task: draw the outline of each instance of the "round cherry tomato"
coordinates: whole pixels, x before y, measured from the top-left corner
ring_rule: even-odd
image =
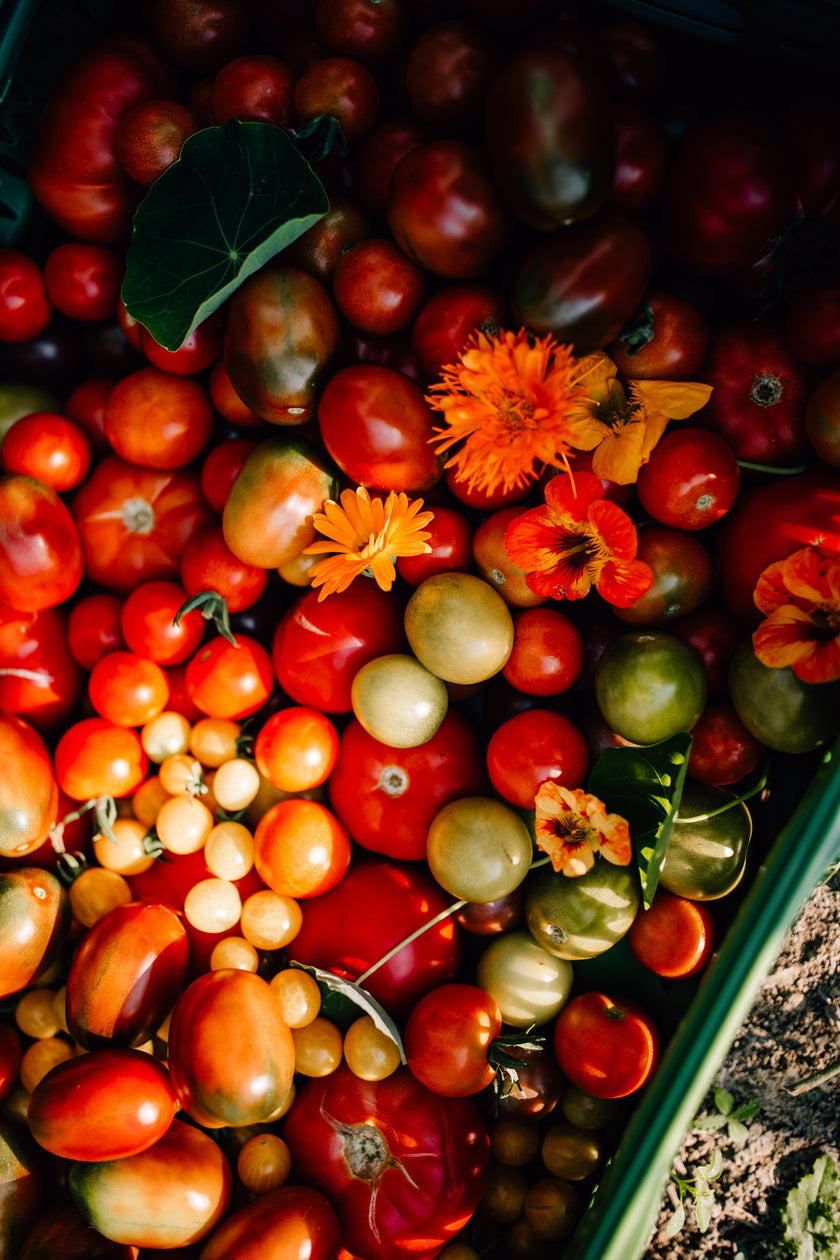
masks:
[[[73,656],[85,670],[90,671],[99,659],[108,652],[126,648],[121,626],[122,599],[115,594],[104,592],[84,596],[76,602],[70,612],[67,627],[68,644]]]
[[[85,321],[105,320],[116,313],[123,270],[123,260],[119,254],[102,246],[77,242],[68,242],[55,247],[48,255],[44,264],[44,281],[48,298],[55,308],[71,319]]]
[[[79,529],[65,504],[54,489],[27,475],[8,474],[0,478],[0,600],[11,607],[26,612],[37,612],[64,603],[78,588],[85,568]]]
[[[184,340],[176,350],[171,351],[160,345],[144,327],[140,325],[140,348],[151,364],[162,372],[175,376],[193,376],[209,367],[219,359],[223,344],[223,327],[219,314],[214,312],[202,321]],[[199,440],[196,434],[194,441]]]
[[[640,502],[651,517],[667,526],[690,531],[703,529],[719,520],[734,504],[739,489],[740,471],[734,452],[727,442],[715,433],[703,429],[679,427],[666,432],[656,445],[648,461],[640,470],[636,485]]]
[[[579,995],[568,1002],[559,1015],[554,1029],[554,1045],[559,1064],[569,1080],[598,1098],[621,1098],[636,1092],[645,1084],[652,1074],[659,1057],[659,1034],[649,1015],[633,1002],[617,1001],[602,993],[588,992]]]
[[[165,470],[180,468],[197,458],[209,441],[212,425],[212,409],[205,388],[196,381],[149,367],[125,377],[115,385],[108,398],[105,415],[105,435],[117,454],[129,463]]]
[[[59,786],[73,801],[84,801],[101,796],[121,797],[130,795],[146,777],[148,761],[137,732],[133,728],[119,726],[98,716],[78,720],[66,729],[59,739],[54,756],[55,771]]]
[[[447,1097],[464,1097],[478,1093],[493,1082],[497,1071],[487,1058],[493,1042],[501,1031],[502,1019],[497,1002],[479,987],[469,984],[454,983],[438,987],[419,1001],[410,1014],[404,1029],[404,1044],[409,1068],[415,1077],[430,1090]]]
[[[46,294],[43,274],[38,264],[21,251],[2,248],[0,252],[0,342],[27,342],[45,331],[52,315],[52,308]]]
[[[353,1254],[381,1260],[412,1256],[415,1260],[431,1260],[471,1217],[483,1192],[489,1157],[489,1144],[482,1116],[471,1099],[445,1099],[422,1086],[405,1067],[380,1082],[364,1082],[343,1065],[329,1076],[304,1082],[284,1122],[284,1136],[292,1151],[293,1164],[302,1180],[321,1189],[334,1204],[340,1218],[343,1244]]]
[[[710,552],[692,532],[651,521],[639,530],[638,559],[648,564],[653,571],[653,581],[648,591],[628,607],[616,607],[613,612],[624,624],[649,626],[665,624],[697,609],[706,599],[712,589],[714,566]]]
[[[412,331],[412,345],[423,370],[431,377],[437,377],[444,366],[454,364],[465,343],[473,332],[480,329],[491,333],[506,324],[506,305],[501,293],[482,285],[452,283],[442,287],[424,303],[414,321]]]
[[[334,723],[320,711],[302,706],[289,706],[271,715],[257,733],[254,745],[254,760],[260,774],[281,791],[294,792],[306,791],[322,784],[331,776],[339,756],[339,737]]]
[[[192,597],[203,591],[215,592],[222,597],[230,614],[252,607],[265,591],[268,579],[268,569],[239,560],[225,543],[222,525],[208,527],[196,533],[188,542],[181,559],[181,576],[186,594]]]
[[[696,975],[703,970],[711,955],[717,935],[713,918],[705,903],[678,896],[658,887],[651,906],[638,914],[626,937],[633,953],[644,966],[658,975],[671,979]]]
[[[146,188],[178,158],[184,141],[199,128],[197,116],[184,104],[175,100],[151,99],[136,105],[123,116],[117,132],[117,153],[121,164],[131,178]]]
[[[120,726],[141,727],[164,711],[169,697],[169,682],[160,664],[129,651],[113,651],[102,657],[94,666],[88,682],[88,694],[96,712],[108,721]]]
[[[503,677],[516,689],[528,695],[545,697],[562,693],[575,683],[583,671],[585,652],[584,638],[577,626],[564,614],[549,608],[531,608],[520,611],[514,618],[514,641],[511,653],[502,670]]]
[[[292,797],[278,801],[263,814],[254,831],[254,865],[264,883],[278,894],[296,899],[317,897],[334,888],[344,878],[350,863],[351,849],[349,836],[332,811],[318,801]]]
[[[0,871],[0,919],[3,929],[0,939],[0,996],[5,997],[25,989],[50,968],[64,946],[72,919],[70,903],[66,889],[52,873],[38,867],[22,866],[11,870]]]
[[[201,488],[206,501],[214,511],[221,515],[233,485],[245,461],[258,444],[256,438],[246,437],[233,437],[212,446],[205,454],[201,466]],[[216,409],[220,409],[213,392],[213,375],[211,374],[210,390]]]
[[[336,267],[332,278],[334,299],[339,310],[352,325],[364,333],[379,336],[388,336],[401,331],[411,324],[425,296],[426,278],[421,268],[403,253],[392,240],[374,237],[354,244],[342,256]]]
[[[359,61],[348,57],[323,57],[316,61],[301,74],[294,87],[293,99],[295,113],[300,123],[304,124],[320,115],[337,119],[347,145],[353,146],[367,135],[378,119],[380,106],[380,90],[376,79],[368,68]]]
[[[729,700],[707,705],[692,730],[692,746],[689,759],[689,774],[694,780],[714,786],[723,786],[738,782],[757,767],[765,750],[763,745],[747,729]]]
[[[211,717],[238,720],[257,712],[268,699],[273,689],[274,677],[271,658],[266,648],[251,636],[239,634],[232,645],[223,635],[218,635],[198,650],[188,663],[186,669],[186,686],[192,701],[201,712]]]
[[[616,365],[619,375],[625,380],[694,380],[706,359],[709,335],[705,319],[697,307],[685,299],[673,293],[657,289],[647,295],[642,306],[621,332],[620,336],[605,347],[606,352]]]
[[[38,412],[20,418],[9,429],[2,441],[2,465],[7,472],[22,474],[36,479],[60,493],[73,489],[83,480],[89,469],[91,460],[90,442],[83,428],[75,422],[59,414],[46,412]]]
[[[281,127],[289,127],[293,117],[294,74],[290,66],[278,57],[263,53],[244,54],[225,63],[215,75],[210,92],[210,105],[215,123],[220,124],[232,118],[244,121],[265,122]]]
[[[176,582],[161,579],[143,582],[128,593],[121,605],[120,624],[125,644],[129,651],[163,666],[178,664],[189,661],[204,639],[205,622],[197,609],[186,613],[175,622],[176,616],[188,599],[188,591]]]
[[[214,75],[229,60],[241,54],[248,40],[249,22],[247,8],[237,0],[155,0],[151,7],[152,30],[157,44],[174,63],[194,75]]]
[[[548,779],[572,789],[582,786],[588,765],[589,756],[586,741],[581,731],[565,717],[550,710],[534,708],[525,711],[503,722],[491,736],[487,750],[487,764],[492,784],[504,799],[521,808],[533,809],[538,787]]]
[[[105,405],[115,382],[111,377],[96,376],[84,381],[73,390],[66,400],[63,411],[64,416],[77,422],[85,431],[93,448],[99,453],[107,448],[104,426]]]

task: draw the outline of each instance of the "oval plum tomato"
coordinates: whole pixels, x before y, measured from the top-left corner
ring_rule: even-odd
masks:
[[[225,504],[238,474],[245,461],[258,444],[256,438],[242,437],[234,437],[210,447],[203,458],[201,466],[201,485],[203,494],[207,502],[217,514],[222,515]]]
[[[504,799],[521,808],[532,810],[539,785],[548,779],[570,789],[581,787],[588,767],[589,754],[585,738],[578,728],[562,715],[549,710],[536,708],[527,710],[503,722],[491,736],[487,750],[487,766],[494,787]]]
[[[84,570],[84,560],[79,530],[65,503],[52,488],[29,476],[8,473],[0,478],[0,600],[11,607],[26,612],[37,612],[64,603],[78,589]]]
[[[502,1019],[497,1002],[479,987],[469,984],[453,983],[441,986],[421,998],[410,1014],[404,1029],[404,1043],[409,1070],[427,1088],[445,1097],[464,1097],[476,1094],[493,1083],[497,1071],[488,1058],[492,1043],[501,1031]]]
[[[415,40],[405,62],[405,89],[413,113],[420,121],[438,134],[459,135],[475,134],[482,124],[486,98],[502,60],[499,48],[485,28],[474,21],[457,17],[444,18],[431,24]]]
[[[689,775],[697,781],[716,786],[723,786],[738,782],[758,766],[765,749],[756,737],[745,727],[733,705],[727,701],[707,705],[692,730],[692,746],[689,759]]]
[[[201,712],[211,717],[239,720],[257,712],[268,699],[273,689],[274,677],[271,658],[266,648],[251,636],[239,634],[233,644],[220,634],[197,650],[186,666],[186,682],[189,695]]]
[[[649,1080],[659,1060],[659,1034],[648,1013],[631,1001],[615,1001],[604,993],[588,992],[571,999],[558,1016],[554,1031],[554,1047],[559,1064],[569,1081],[599,1098],[622,1098],[636,1092]]]
[[[190,332],[178,348],[172,352],[159,344],[144,327],[140,325],[140,342],[142,351],[151,364],[160,370],[174,376],[194,376],[208,368],[218,360],[223,348],[223,326],[219,313],[212,313]]]
[[[108,652],[125,648],[126,644],[122,633],[121,620],[123,601],[119,596],[105,591],[84,596],[75,603],[70,611],[67,630],[69,647],[74,657],[85,670],[90,671],[99,659]]]
[[[356,186],[360,202],[365,209],[382,221],[387,220],[387,204],[392,174],[404,155],[418,145],[429,139],[427,131],[412,115],[397,115],[383,119],[363,140],[356,151]]]
[[[425,295],[426,277],[422,269],[414,262],[390,239],[374,238],[359,242],[346,251],[338,263],[332,278],[334,299],[340,312],[356,328],[369,335],[388,336],[399,332],[412,323]]]
[[[58,785],[49,751],[42,736],[24,718],[8,713],[0,713],[0,757],[7,770],[0,783],[0,851],[3,856],[21,856],[37,849],[57,819]]]
[[[46,257],[43,272],[47,296],[54,307],[71,319],[85,321],[105,320],[116,313],[124,266],[122,257],[114,251],[101,246],[79,242],[68,242],[56,246]]]
[[[299,1185],[284,1185],[260,1195],[254,1200],[228,1215],[201,1248],[203,1260],[259,1260],[267,1254],[307,1256],[307,1260],[333,1260],[339,1253],[341,1242],[338,1218],[328,1199],[317,1190]]]
[[[212,429],[213,415],[208,395],[200,382],[162,371],[154,366],[130,374],[115,385],[108,398],[105,415],[106,437],[117,454],[129,463],[164,470],[180,468],[196,459],[208,443]]]
[[[230,1166],[219,1145],[208,1134],[176,1117],[165,1134],[150,1148],[128,1159],[75,1162],[69,1168],[69,1189],[76,1206],[95,1231],[112,1241],[140,1248],[159,1248],[169,1251],[198,1241],[208,1235],[224,1215],[231,1197],[232,1177]]]
[[[333,890],[303,902],[303,924],[288,952],[295,961],[327,969],[354,981],[415,930],[424,926],[452,904],[449,898],[420,864],[367,857],[354,862]],[[406,945],[365,980],[365,988],[396,1018],[404,1018],[423,994],[454,978],[461,959],[461,936],[458,927],[447,917]],[[370,915],[363,907],[376,905],[378,913]]]
[[[295,793],[309,790],[325,782],[333,772],[339,755],[339,737],[334,723],[320,711],[302,706],[292,706],[280,710],[269,717],[257,733],[254,743],[254,760],[260,774],[281,791]]]
[[[294,86],[293,98],[294,110],[299,124],[305,124],[320,115],[337,119],[347,144],[352,147],[367,135],[378,119],[380,107],[380,92],[377,81],[369,69],[359,61],[346,57],[321,57],[301,74]]]
[[[349,866],[351,855],[350,839],[346,831],[332,811],[318,801],[301,798],[289,798],[278,801],[263,814],[254,831],[254,865],[263,882],[276,893],[296,899],[317,897],[331,890],[344,878]]]
[[[213,522],[213,514],[203,499],[198,475],[186,469],[164,470],[142,468],[113,455],[104,457],[75,493],[71,506],[84,552],[85,573],[88,579],[110,590],[128,592],[141,583],[153,579],[178,579],[180,572],[180,559],[187,542],[194,532]]]
[[[815,453],[822,462],[834,468],[840,467],[840,369],[835,369],[823,378],[809,396],[806,408],[805,422],[807,438]],[[8,434],[3,446],[5,458],[5,446],[8,439]]]
[[[252,972],[231,968],[209,971],[192,982],[176,1002],[169,1030],[169,1068],[175,1093],[185,1112],[200,1124],[211,1129],[266,1122],[283,1104],[291,1088],[294,1070],[294,1043],[277,997],[266,980]]]
[[[615,165],[611,189],[606,205],[619,213],[634,216],[651,207],[660,191],[666,175],[669,153],[668,135],[662,122],[647,108],[631,102],[618,102],[614,108],[615,138]]]
[[[717,935],[714,920],[708,908],[704,903],[677,896],[660,887],[656,891],[652,904],[637,915],[627,934],[628,943],[634,955],[645,967],[662,977],[673,979],[697,975],[705,966],[711,955]]]
[[[404,650],[405,642],[402,603],[393,592],[383,592],[374,582],[366,582],[357,589],[338,592],[320,602],[316,591],[310,591],[298,599],[282,618],[272,639],[271,656],[276,677],[283,691],[298,704],[315,708],[327,713],[348,713],[352,710],[351,689],[353,678],[362,665],[380,656]]]
[[[711,397],[694,419],[695,423],[718,434],[726,440],[738,459],[773,466],[795,465],[804,462],[808,449],[805,431],[805,408],[813,384],[811,368],[797,359],[788,346],[782,328],[770,318],[730,323],[716,329],[710,339],[709,350],[702,374],[705,381],[713,387]]]
[[[91,446],[85,430],[77,423],[57,413],[37,412],[20,418],[9,429],[2,441],[2,465],[6,472],[27,475],[61,493],[75,488],[86,477],[91,461]]]
[[[262,418],[240,398],[233,387],[223,358],[219,358],[213,365],[210,371],[208,382],[209,393],[214,406],[221,416],[232,424],[244,428],[258,428],[264,423]]]
[[[723,606],[747,625],[756,625],[761,618],[753,602],[753,594],[759,575],[772,562],[783,559],[797,549],[814,544],[840,552],[840,473],[831,468],[816,468],[801,474],[777,479],[742,491],[735,505],[722,523],[718,544],[717,581]]]
[[[606,346],[606,352],[616,365],[619,376],[626,380],[695,380],[706,358],[709,336],[706,320],[697,307],[687,300],[671,292],[657,289],[647,295],[642,306],[621,332],[620,336]]]
[[[65,888],[52,873],[37,867],[21,866],[9,871],[0,871],[0,920],[4,928],[0,940],[0,996],[5,997],[28,987],[50,968],[64,946],[72,919],[69,897]]]
[[[416,556],[396,558],[396,567],[398,575],[414,587],[436,572],[469,571],[472,566],[472,549],[473,527],[467,517],[451,508],[435,505],[433,518],[426,528],[429,535],[427,542],[432,551]]]
[[[427,832],[435,815],[441,807],[457,797],[478,795],[486,789],[486,764],[473,729],[460,714],[450,708],[431,740],[411,748],[395,749],[373,738],[355,719],[348,722],[341,735],[337,761],[329,781],[330,802],[355,843],[392,858],[421,861],[425,859]]]
[[[422,368],[432,378],[437,377],[444,366],[454,364],[469,337],[478,330],[491,334],[504,326],[507,314],[505,301],[501,293],[482,285],[452,283],[442,287],[428,299],[418,312],[412,328],[412,346]]]
[[[430,444],[434,426],[434,415],[418,385],[396,370],[376,365],[353,365],[341,369],[333,375],[323,391],[318,410],[318,419],[321,436],[330,456],[345,475],[358,484],[373,488],[413,493],[427,490],[441,478],[442,463]]]
[[[192,610],[182,615],[176,623],[175,618],[188,598],[187,590],[176,582],[160,579],[142,583],[129,592],[122,604],[120,616],[120,625],[126,648],[137,655],[163,666],[183,663],[192,658],[204,639],[205,623],[200,610]]]
[[[100,716],[116,725],[128,727],[141,727],[156,717],[166,709],[169,696],[169,682],[160,664],[129,651],[113,651],[101,658],[94,666],[88,682],[88,693],[94,708]]]
[[[406,153],[392,174],[388,196],[387,215],[390,228],[396,242],[405,253],[422,267],[436,275],[451,279],[478,278],[486,272],[505,244],[509,233],[508,215],[479,150],[470,143],[453,139],[439,139],[420,144]]]
[[[150,1055],[131,1048],[94,1050],[81,1057],[67,1060],[50,1070],[31,1093],[27,1116],[30,1130],[40,1145],[54,1155],[71,1160],[101,1160],[127,1158],[151,1147],[169,1128],[176,1111],[175,1094],[166,1068]]]
[[[72,714],[82,694],[82,672],[69,644],[67,611],[63,606],[36,613],[21,613],[0,605],[0,710],[23,718],[41,732],[54,732],[62,721]]]
[[[137,732],[133,728],[119,726],[99,716],[81,719],[67,728],[59,739],[54,755],[55,771],[59,786],[73,801],[83,801],[101,796],[121,797],[130,795],[146,777],[148,761]]]
[[[199,531],[188,542],[181,560],[181,578],[187,595],[192,597],[203,591],[215,592],[224,600],[229,613],[233,614],[253,606],[267,588],[268,570],[241,560],[227,546],[221,524]]]
[[[489,1161],[489,1144],[482,1116],[472,1099],[445,1099],[422,1086],[405,1067],[380,1082],[364,1082],[343,1065],[329,1077],[305,1081],[284,1121],[284,1137],[292,1151],[293,1166],[301,1180],[322,1190],[338,1210],[343,1242],[348,1251],[375,1260],[393,1260],[397,1257],[430,1260],[469,1221],[481,1197]]]
[[[680,428],[666,432],[654,448],[648,461],[639,471],[636,487],[640,502],[651,517],[667,526],[693,531],[703,529],[719,520],[734,504],[739,489],[740,471],[734,452],[727,442],[717,434],[700,428]]]
[[[210,92],[210,105],[215,124],[221,124],[233,117],[241,121],[267,122],[279,127],[288,127],[293,120],[293,97],[295,77],[291,67],[279,58],[268,54],[252,53],[243,55],[225,63],[215,75]]]
[[[188,936],[178,914],[166,905],[132,901],[112,908],[89,928],[74,954],[67,980],[66,1007],[68,1029],[76,1040],[88,1050],[120,1046],[137,1047],[150,1038],[170,1012],[182,990],[189,958]]]
[[[577,626],[564,614],[549,608],[522,609],[514,618],[514,644],[510,655],[502,670],[503,675],[511,685],[527,695],[538,696],[554,696],[566,691],[577,681],[583,670],[585,654],[584,638]]]
[[[637,558],[650,566],[653,571],[653,581],[647,592],[627,607],[616,607],[613,612],[624,624],[648,626],[661,625],[693,611],[703,604],[712,589],[714,566],[710,552],[692,532],[653,522],[640,529]]]
[[[42,270],[36,262],[20,251],[3,248],[0,252],[0,342],[26,342],[44,332],[52,317],[52,309],[46,294]]]
[[[176,100],[152,99],[136,105],[123,116],[117,132],[117,155],[127,174],[146,189],[178,158],[184,141],[199,128],[198,117],[186,105]]]

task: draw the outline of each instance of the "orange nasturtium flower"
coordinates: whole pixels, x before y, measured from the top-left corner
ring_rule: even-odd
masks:
[[[371,499],[366,487],[359,486],[355,489],[345,489],[340,496],[340,505],[333,500],[325,500],[322,511],[314,515],[313,522],[317,530],[326,537],[302,549],[304,554],[336,553],[314,565],[310,571],[311,586],[322,588],[318,597],[319,602],[329,594],[346,590],[359,574],[371,575],[383,591],[391,590],[396,574],[394,560],[398,557],[419,555],[431,551],[424,528],[433,518],[433,511],[421,512],[423,499],[410,500],[404,492],[391,491],[384,502],[378,497]]]
[[[537,594],[551,598],[576,600],[585,597],[593,586],[606,601],[618,607],[628,607],[650,588],[654,576],[650,566],[636,558],[638,542],[637,530],[628,514],[614,502],[604,499],[602,482],[594,473],[584,472],[574,475],[562,474],[549,481],[545,490],[545,505],[524,511],[510,523],[505,534],[505,549],[515,565],[525,572],[528,586]]]
[[[628,865],[633,857],[628,823],[621,815],[607,813],[604,804],[596,797],[580,789],[570,790],[548,779],[540,785],[535,800],[535,832],[537,847],[549,856],[554,870],[568,876],[581,876],[593,867],[596,852],[615,865]]]
[[[670,420],[684,420],[705,405],[712,391],[712,386],[696,382],[631,380],[626,387],[616,378],[617,369],[607,355],[601,355],[597,369],[588,377],[586,395],[577,399],[568,426],[567,439],[573,448],[593,452],[592,468],[596,475],[622,485],[635,483],[642,465],[646,463]]]
[[[814,546],[807,546],[768,566],[759,577],[754,593],[754,602],[765,618],[753,635],[753,646],[759,661],[770,667],[781,668],[789,666],[802,681],[810,683],[828,682],[840,678],[840,557],[838,553]]]
[[[454,451],[446,466],[455,468],[470,490],[476,489],[490,493],[498,489],[524,488],[537,479],[542,466],[565,466],[569,448],[567,427],[573,401],[581,394],[584,381],[600,360],[600,354],[575,358],[570,347],[559,344],[549,335],[538,337],[523,330],[489,335],[479,330],[470,337],[455,364],[446,366],[427,398],[429,405],[444,414],[445,426],[435,430],[430,440],[441,453]]]

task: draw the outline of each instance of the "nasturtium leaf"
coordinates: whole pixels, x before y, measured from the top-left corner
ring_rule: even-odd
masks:
[[[353,1005],[363,1014],[369,1015],[378,1029],[395,1043],[399,1052],[401,1063],[407,1063],[404,1048],[398,1027],[377,1001],[363,988],[354,982],[326,970],[292,960],[291,965],[312,975],[318,984],[324,997],[335,994]]]
[[[657,887],[686,776],[692,741],[690,733],[681,732],[658,743],[642,747],[632,746],[604,749],[589,778],[588,791],[602,799],[609,811],[623,816],[629,825],[635,858],[639,869],[644,906],[649,908]]]
[[[330,207],[324,186],[288,134],[273,123],[230,121],[197,132],[185,141],[179,158],[156,179],[135,212],[121,295],[129,314],[145,326],[158,343],[172,352],[252,274],[320,219]]]

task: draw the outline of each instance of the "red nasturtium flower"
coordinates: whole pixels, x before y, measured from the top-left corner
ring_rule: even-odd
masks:
[[[754,592],[754,602],[765,618],[753,635],[753,645],[758,659],[767,666],[778,668],[789,666],[802,681],[810,683],[828,682],[840,678],[840,554],[814,546],[808,546],[767,567],[760,576]]]
[[[592,868],[596,851],[612,864],[628,865],[633,857],[628,823],[621,815],[607,813],[604,804],[596,797],[580,789],[570,790],[549,779],[541,784],[535,800],[535,833],[537,847],[549,856],[554,870],[568,876],[580,876]]]
[[[573,401],[580,395],[585,380],[604,356],[598,354],[576,358],[569,346],[559,344],[549,335],[538,337],[524,330],[487,334],[479,330],[471,336],[454,365],[447,365],[426,399],[433,408],[442,412],[446,424],[429,439],[442,452],[455,450],[446,466],[455,468],[470,490],[476,489],[490,493],[498,489],[524,488],[536,480],[542,466],[565,466],[569,449],[567,426]]]
[[[384,591],[390,590],[395,579],[395,558],[423,554],[432,550],[427,541],[430,534],[423,529],[433,518],[433,511],[422,512],[423,499],[410,500],[404,492],[391,491],[384,501],[379,497],[372,499],[364,486],[342,491],[339,504],[332,500],[325,500],[322,511],[313,516],[314,527],[325,537],[304,548],[304,554],[336,553],[313,565],[309,575],[312,587],[320,586],[319,603],[329,594],[346,590],[359,574],[371,575]]]
[[[525,573],[528,586],[539,595],[557,599],[577,600],[586,596],[593,585],[606,601],[618,607],[628,607],[650,588],[654,576],[650,566],[636,558],[638,542],[637,530],[628,514],[614,502],[604,499],[602,482],[595,474],[586,472],[574,475],[562,474],[549,481],[545,489],[545,505],[527,510],[511,522],[505,533],[505,548],[512,561]]]

